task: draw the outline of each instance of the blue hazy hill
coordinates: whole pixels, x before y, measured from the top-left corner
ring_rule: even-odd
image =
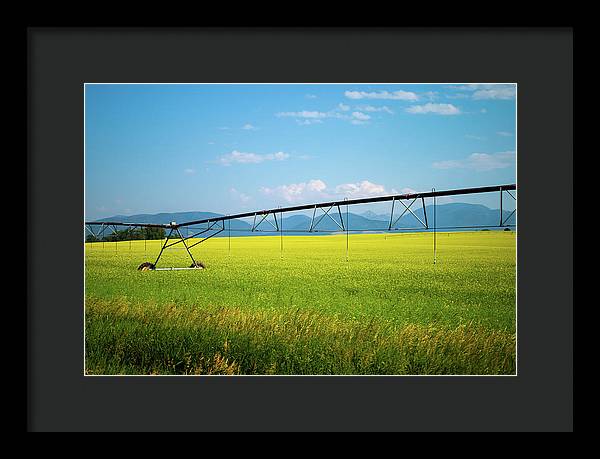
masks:
[[[436,206],[436,226],[440,228],[447,227],[459,229],[466,226],[497,226],[500,220],[499,209],[491,209],[483,205],[462,203],[449,203]],[[174,221],[181,223],[223,216],[222,214],[207,212],[177,212],[173,213],[141,214],[127,216],[117,215],[104,218],[98,221],[120,221],[126,223],[155,223],[164,224]],[[375,231],[387,230],[390,220],[390,214],[378,214],[368,211],[362,214],[348,213],[349,227],[352,230]],[[302,214],[296,214],[283,218],[283,229],[287,232],[302,234],[309,229],[312,217]],[[265,235],[271,234],[267,232],[252,232],[252,218],[243,220],[235,219],[231,220],[232,236]],[[408,212],[393,226],[397,228],[419,229],[424,226],[412,215]],[[317,234],[325,232],[339,231],[341,229],[327,216],[323,216],[316,228]],[[433,227],[433,205],[426,206],[427,222],[429,226]],[[269,223],[263,222],[257,229],[265,231],[276,231]],[[412,210],[425,223],[425,217],[422,207]],[[229,227],[229,223],[225,221],[225,230],[216,237],[227,236]],[[398,218],[404,209],[396,207],[394,221]],[[330,214],[339,224],[340,220],[339,214],[332,211]],[[512,215],[506,224],[516,224],[516,215]],[[315,221],[319,220],[324,213],[317,209]],[[193,230],[181,229],[184,236],[191,235]],[[510,217],[511,211],[503,211],[503,216],[505,220]],[[197,231],[207,227],[205,225],[196,225]],[[346,228],[346,215],[343,211],[342,217]],[[273,223],[273,218],[271,214],[268,218]]]

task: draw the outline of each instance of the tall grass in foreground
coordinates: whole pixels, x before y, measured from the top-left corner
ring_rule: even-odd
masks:
[[[140,305],[118,300],[109,301],[89,299],[87,304],[86,343],[88,374],[327,374],[515,374],[515,336],[509,333],[486,329],[473,325],[461,325],[452,329],[411,324],[400,326],[374,319],[366,322],[345,320],[309,310],[245,311],[235,308],[186,308],[175,305]]]

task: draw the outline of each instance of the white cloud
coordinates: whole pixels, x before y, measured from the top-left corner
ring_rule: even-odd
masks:
[[[423,105],[416,105],[408,107],[406,110],[408,113],[417,114],[426,114],[431,113],[441,115],[456,115],[461,113],[459,109],[455,106],[451,104],[444,104],[428,103]]]
[[[399,192],[397,189],[393,188],[389,191],[391,191],[390,195],[391,194],[395,195],[400,194],[410,194],[417,193],[418,191],[409,187],[402,187]]]
[[[400,194],[413,194],[418,192],[418,191],[409,187],[405,187],[400,190]],[[395,190],[391,190],[394,192],[395,192]]]
[[[330,116],[328,113],[316,111],[309,111],[303,110],[305,111],[293,112],[280,112],[275,115],[281,117],[289,117],[300,118],[317,119],[326,118]]]
[[[325,191],[326,185],[322,180],[315,179],[305,182],[278,186],[274,188],[264,187],[260,188],[261,193],[280,199],[283,199],[288,202],[297,202],[309,199],[320,199],[326,196]]]
[[[189,175],[194,175],[196,172],[196,170],[192,168],[188,168],[184,169],[184,174]]]
[[[345,91],[345,96],[350,99],[374,99],[397,100],[408,100],[413,101],[418,100],[418,96],[414,93],[400,90],[391,92],[385,91],[369,92],[359,91]]]
[[[316,95],[310,94],[306,94],[305,98],[306,97],[308,99],[316,99],[317,97]]]
[[[234,188],[229,189],[230,193],[230,194],[233,199],[241,201],[242,203],[246,203],[250,201],[251,197],[241,192]]]
[[[509,137],[510,137],[514,135],[510,132],[503,131],[499,131],[495,133],[500,136]]]
[[[354,124],[366,124],[371,117],[363,112],[356,111],[351,114],[345,113],[351,109],[350,105],[339,104],[336,108],[327,112],[315,111],[308,111],[306,110],[294,112],[282,112],[276,113],[276,116],[281,117],[292,117],[296,119],[297,124],[302,125],[308,125],[322,123],[324,119],[329,118],[340,119],[348,121]]]
[[[336,107],[328,111],[306,110],[299,111],[279,112],[274,115],[278,117],[293,117],[298,125],[307,125],[323,123],[325,119],[336,119],[348,121],[352,124],[367,124],[372,117],[364,112],[385,112],[393,115],[393,111],[387,106],[377,107],[369,105],[363,106],[358,106],[354,107],[354,111],[351,113],[352,108],[349,104],[339,103]]]
[[[332,189],[328,187],[324,181],[318,179],[314,179],[307,182],[304,182],[278,186],[273,188],[267,187],[261,187],[260,192],[265,195],[292,203],[296,202],[316,202],[324,200],[348,198],[355,198],[375,196],[390,194],[383,185],[376,184],[366,180],[354,183],[347,183],[338,185]]]
[[[321,124],[324,122],[320,119],[298,119],[296,120],[297,124],[302,125]]]
[[[212,145],[216,144],[214,143],[216,142],[210,141],[208,142],[207,143],[207,144]]]
[[[316,179],[318,180],[310,180],[308,183],[307,188],[312,191],[322,192],[326,188],[326,184],[321,180]]]
[[[242,129],[247,130],[256,130],[257,128],[251,124],[249,122],[242,127]]]
[[[514,151],[508,151],[504,152],[500,152],[490,154],[486,153],[473,153],[465,159],[459,160],[450,160],[435,162],[433,163],[433,167],[437,169],[449,169],[460,168],[469,169],[477,171],[487,171],[515,166],[516,154]]]
[[[385,112],[389,114],[393,114],[394,112],[386,106],[378,107],[368,105],[366,106],[360,106],[356,107],[357,109],[368,112]]]
[[[241,152],[235,150],[230,153],[223,155],[217,161],[223,165],[228,166],[233,163],[248,164],[252,163],[254,164],[261,163],[265,161],[282,161],[289,158],[289,154],[283,152],[279,152],[272,154],[261,154]]]
[[[290,155],[286,153],[282,152],[278,152],[272,155],[268,154],[269,155],[264,155],[267,160],[272,160],[270,159],[279,160],[284,160],[288,158],[289,158]]]
[[[491,89],[484,89],[475,91],[473,95],[473,99],[477,100],[498,99],[507,100],[515,98],[516,94],[516,89],[513,85],[513,87],[499,87]]]
[[[405,110],[409,113],[420,114],[433,113],[437,115],[456,115],[460,114],[460,110],[452,104],[436,104],[428,103],[424,105],[412,105]]]
[[[515,98],[516,94],[516,84],[466,84],[468,85],[452,86],[448,88],[464,91],[468,91],[472,92],[472,98],[476,100],[485,100],[492,99],[509,100]]]
[[[354,198],[375,196],[387,194],[384,186],[370,182],[367,179],[360,182],[343,184],[336,186],[335,193],[339,195],[343,195],[350,198]]]
[[[361,112],[356,111],[352,113],[353,118],[357,119],[355,120],[366,121],[372,118],[370,116],[366,114]]]

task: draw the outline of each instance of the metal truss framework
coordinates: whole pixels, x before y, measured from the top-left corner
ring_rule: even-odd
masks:
[[[231,238],[231,231],[248,231],[245,229],[231,229],[231,220],[243,218],[253,218],[251,232],[281,233],[281,249],[283,257],[283,233],[311,233],[324,232],[328,233],[343,232],[347,233],[347,259],[348,257],[348,233],[366,231],[375,232],[398,231],[433,231],[434,264],[437,250],[436,231],[447,229],[466,229],[508,227],[517,226],[507,223],[516,212],[516,208],[505,218],[503,214],[504,195],[506,192],[516,203],[516,197],[512,192],[516,191],[516,184],[437,191],[433,188],[430,192],[413,193],[338,201],[287,207],[210,218],[181,223],[157,224],[105,221],[85,221],[85,228],[97,239],[104,240],[105,231],[110,228],[115,235],[118,226],[127,227],[127,236],[137,228],[162,228],[169,231],[153,266],[154,270],[165,249],[182,243],[195,266],[196,262],[191,251],[192,248],[225,231],[225,222],[228,221],[228,231]],[[481,194],[482,193],[499,192],[500,206],[498,225],[477,225],[440,227],[436,225],[436,198],[459,195]],[[349,228],[349,206],[353,205],[391,201],[390,219],[386,228]],[[309,227],[305,230],[297,229],[283,230],[283,213],[303,211],[313,210]],[[397,227],[398,222],[407,214],[412,215],[419,223],[419,227]],[[319,230],[318,226],[326,217],[335,223],[338,229]],[[432,198],[433,204],[433,225],[429,224],[425,199]],[[424,218],[420,218],[413,210],[413,205],[419,200]],[[184,237],[181,231],[182,228],[195,231],[191,236]],[[346,207],[346,222],[342,216],[342,206]],[[202,236],[198,241],[188,245],[187,241]],[[403,210],[399,215],[395,216],[396,206]],[[264,224],[268,224],[270,229],[259,229]],[[164,269],[194,269],[192,268],[160,268]],[[197,225],[207,225],[198,229]],[[317,216],[317,210],[323,212]],[[94,227],[99,227],[98,231],[94,231]]]

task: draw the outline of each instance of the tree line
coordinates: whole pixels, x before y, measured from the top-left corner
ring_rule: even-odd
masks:
[[[103,241],[110,242],[114,242],[132,240],[156,240],[165,238],[165,228],[146,227],[141,228],[136,228],[132,230],[118,230],[108,235],[96,236],[92,234],[88,234],[86,238],[86,242],[99,242]]]

